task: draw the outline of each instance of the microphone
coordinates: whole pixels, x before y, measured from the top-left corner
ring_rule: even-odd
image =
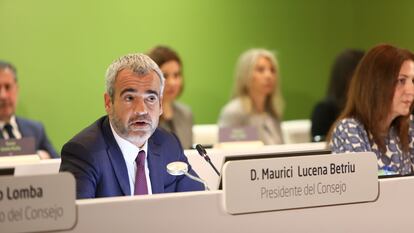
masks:
[[[179,161],[175,161],[177,162],[172,162],[167,165],[167,171],[169,174],[174,176],[185,175],[191,179],[201,183],[204,185],[205,190],[209,191],[209,188],[206,182],[203,180],[199,178],[188,173],[188,167],[187,163]]]
[[[220,174],[216,167],[214,165],[211,161],[208,155],[207,154],[206,150],[204,148],[201,144],[197,144],[196,147],[197,150],[200,155],[201,156],[207,161],[217,174],[219,177],[220,175]]]

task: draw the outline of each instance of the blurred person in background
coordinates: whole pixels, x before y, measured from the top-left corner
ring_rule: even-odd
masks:
[[[283,102],[280,87],[279,67],[275,55],[269,50],[255,48],[245,51],[239,58],[235,72],[233,94],[232,98],[222,109],[218,121],[219,127],[241,127],[252,126],[257,129],[260,139],[265,144],[282,144],[283,140],[281,128],[280,124],[282,117]]]
[[[156,46],[148,53],[149,57],[155,61],[163,73],[165,80],[165,86],[162,103],[163,113],[160,118],[159,127],[163,128],[170,132],[175,134],[179,139],[184,149],[188,149],[192,147],[193,134],[192,130],[193,124],[193,115],[190,107],[177,101],[177,98],[181,95],[184,86],[183,71],[183,64],[178,54],[170,48],[165,46]]]
[[[59,158],[59,157],[49,140],[46,134],[43,124],[39,122],[19,117],[15,115],[18,100],[19,88],[16,68],[10,63],[5,61],[0,61],[0,130],[1,128],[0,139],[9,139],[34,138],[35,142],[35,149],[40,157],[43,159],[52,158]]]
[[[317,103],[313,110],[311,118],[311,136],[313,142],[325,141],[327,135],[331,127],[345,106],[348,88],[350,81],[359,62],[362,58],[364,54],[363,50],[348,49],[338,54],[332,67],[328,90],[325,98]]]

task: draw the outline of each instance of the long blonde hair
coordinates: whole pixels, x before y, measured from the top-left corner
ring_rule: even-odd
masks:
[[[282,95],[280,89],[280,72],[278,62],[275,56],[271,51],[265,49],[256,48],[250,49],[245,52],[239,57],[235,72],[233,94],[232,98],[241,98],[244,107],[247,112],[251,113],[253,110],[253,104],[251,99],[248,93],[248,86],[252,77],[253,71],[257,62],[259,58],[264,57],[270,60],[277,76],[276,85],[272,93],[268,96],[266,100],[265,107],[266,111],[275,117],[281,120],[283,113],[284,103]]]

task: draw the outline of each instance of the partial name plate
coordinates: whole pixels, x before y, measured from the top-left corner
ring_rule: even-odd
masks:
[[[24,137],[26,138],[16,139],[0,139],[0,156],[5,156],[24,155],[36,154],[35,145],[35,139],[32,137]]]
[[[238,214],[299,208],[375,201],[379,195],[377,161],[375,154],[371,152],[319,155],[292,157],[230,161],[223,166],[223,180],[224,204],[226,211],[232,214]]]
[[[72,174],[68,173],[57,173],[59,174],[28,176],[17,177],[9,176],[0,177],[0,228],[2,232],[18,233],[29,232],[40,232],[47,231],[66,230],[74,227],[76,220],[75,189],[75,180]]]

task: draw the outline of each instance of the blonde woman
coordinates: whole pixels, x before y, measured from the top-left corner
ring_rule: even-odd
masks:
[[[238,127],[253,126],[257,128],[260,138],[264,144],[283,144],[283,139],[280,124],[283,106],[283,101],[281,95],[279,81],[279,67],[276,58],[272,52],[264,49],[250,49],[242,54],[239,59],[236,67],[235,74],[234,90],[232,99],[222,108],[218,123],[220,127]]]

